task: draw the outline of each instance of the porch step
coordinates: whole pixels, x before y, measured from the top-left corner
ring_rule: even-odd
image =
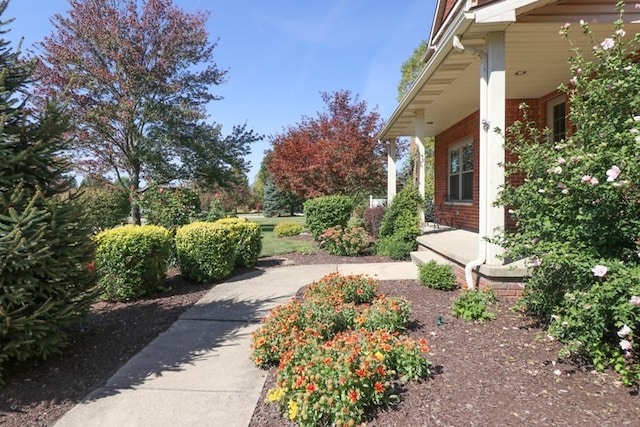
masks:
[[[410,253],[411,261],[415,263],[415,264],[419,266],[427,263],[430,261],[435,261],[440,264],[445,263],[452,263],[448,259],[434,252],[430,251],[422,250],[424,251],[414,251]]]

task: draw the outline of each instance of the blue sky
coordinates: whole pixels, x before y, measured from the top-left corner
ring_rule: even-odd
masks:
[[[303,115],[313,117],[324,107],[319,93],[349,90],[367,102],[370,111],[376,108],[384,119],[388,119],[397,105],[396,98],[401,66],[421,40],[428,38],[436,0],[397,0],[393,1],[345,0],[305,1],[295,0],[174,0],[174,4],[187,11],[210,10],[208,28],[211,40],[219,40],[213,54],[218,67],[228,70],[228,83],[211,89],[225,99],[212,102],[209,108],[210,120],[222,124],[224,133],[229,133],[233,125],[245,123],[258,133],[266,136],[265,141],[253,145],[249,159],[253,165],[248,180],[253,183],[265,150],[269,148],[269,136],[280,132],[286,127],[298,123]],[[14,18],[8,38],[16,42],[24,36],[24,51],[51,33],[50,17],[57,13],[65,14],[68,9],[68,0],[10,0],[9,6],[2,19]]]

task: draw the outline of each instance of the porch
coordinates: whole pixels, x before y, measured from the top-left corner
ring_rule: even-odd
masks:
[[[476,259],[478,255],[479,235],[469,231],[443,226],[438,228],[427,227],[422,235],[417,238],[419,249],[411,254],[412,261],[419,265],[434,260],[439,263],[450,263],[454,268],[458,283],[462,288],[466,288],[465,265]],[[483,289],[492,288],[501,299],[516,299],[521,296],[528,273],[528,269],[523,259],[509,264],[497,265],[483,264],[472,270],[473,282],[475,288]]]

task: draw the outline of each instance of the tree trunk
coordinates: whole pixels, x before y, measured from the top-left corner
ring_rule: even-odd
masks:
[[[136,172],[131,178],[129,190],[130,190],[131,210],[131,216],[132,220],[135,225],[141,225],[141,216],[140,207],[138,202],[139,192],[139,176]]]

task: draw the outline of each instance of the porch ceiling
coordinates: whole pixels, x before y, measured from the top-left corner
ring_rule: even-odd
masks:
[[[491,32],[505,29],[506,57],[506,92],[509,99],[537,98],[555,90],[559,84],[570,79],[568,61],[571,47],[568,41],[559,35],[559,29],[564,22],[570,22],[572,26],[570,32],[571,40],[587,54],[592,50],[592,42],[580,29],[580,15],[587,16],[597,41],[610,36],[613,30],[612,23],[617,17],[614,12],[614,2],[587,0],[570,0],[530,12],[523,16],[518,17],[518,21],[507,26],[503,23],[475,24],[468,25],[462,34],[458,34],[465,46],[483,48],[485,36]],[[417,111],[424,110],[424,128],[427,136],[436,135],[479,109],[480,59],[472,53],[455,51],[449,40],[437,49],[447,50],[440,53],[444,59],[437,64],[426,63],[429,68],[396,110],[380,135],[381,139],[390,139],[400,136],[411,136],[415,134],[414,119]],[[625,28],[628,38],[640,30],[640,14],[627,8]]]

